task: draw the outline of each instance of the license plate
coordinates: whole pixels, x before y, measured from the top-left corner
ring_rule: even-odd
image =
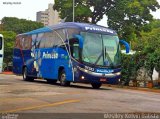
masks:
[[[102,82],[106,82],[107,80],[103,78],[99,80]]]

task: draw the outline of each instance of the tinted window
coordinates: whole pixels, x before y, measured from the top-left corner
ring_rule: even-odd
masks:
[[[56,34],[55,35],[54,44],[57,46],[62,45],[64,40],[59,33],[59,36],[55,31]],[[62,40],[63,40],[63,41],[62,42]]]
[[[67,29],[67,31],[69,39],[73,38],[74,35],[79,34],[80,34],[80,31],[78,29],[70,28],[71,29]]]
[[[66,36],[65,29],[59,29],[55,31],[60,35],[57,36],[59,36],[65,41],[66,40]]]
[[[48,32],[50,33],[45,33],[42,35],[43,34],[39,35],[39,37],[37,38],[36,45],[37,43],[37,48],[51,48],[58,45],[62,44],[62,40],[61,39],[56,32]]]
[[[54,42],[55,37],[55,33],[45,33],[44,38],[45,36],[45,48],[49,48],[53,47],[55,43]]]
[[[23,49],[22,48],[21,40],[23,38],[21,36],[18,36],[16,37],[15,48]]]
[[[15,44],[15,48],[23,49],[24,50],[31,49],[31,47],[32,37],[30,36],[17,36],[16,39]]]
[[[26,36],[21,40],[23,41],[22,45],[24,50],[31,49],[31,47],[32,37],[30,36]]]
[[[44,37],[43,38],[44,34],[45,33],[42,33],[38,34],[36,41],[36,48],[44,48],[45,44]],[[43,40],[42,41],[42,39],[43,39]]]
[[[38,36],[37,34],[33,34],[32,37],[32,48],[35,49],[36,44],[36,40]]]
[[[39,48],[49,48],[59,45],[61,42],[61,40],[56,33],[57,32],[54,32],[50,33],[43,33],[45,34],[41,37],[42,38],[36,41],[39,42]]]

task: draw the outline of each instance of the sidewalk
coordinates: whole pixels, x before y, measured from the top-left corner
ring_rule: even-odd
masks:
[[[116,85],[104,84],[103,86],[117,88],[125,89],[136,90],[140,91],[153,92],[160,93],[160,89],[156,88],[158,89],[154,88],[148,88],[136,87],[124,86],[120,85]]]

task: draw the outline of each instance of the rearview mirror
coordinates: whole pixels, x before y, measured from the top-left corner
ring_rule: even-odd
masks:
[[[122,40],[118,41],[125,46],[126,52],[127,53],[131,52],[130,51],[130,47],[129,43],[125,42],[127,41]]]
[[[79,47],[82,48],[83,48],[83,42],[84,40],[82,36],[80,35],[74,35],[74,38],[78,39],[79,43]]]

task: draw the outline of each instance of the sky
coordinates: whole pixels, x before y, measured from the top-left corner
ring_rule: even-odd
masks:
[[[6,16],[7,17],[15,17],[27,19],[31,20],[36,21],[36,12],[41,11],[43,11],[48,8],[48,4],[54,2],[54,0],[0,0],[0,19],[1,19]],[[13,4],[4,4],[4,2],[10,2]],[[14,3],[14,2],[19,2],[15,4]]]
[[[34,21],[36,21],[36,12],[41,11],[43,11],[48,8],[48,4],[50,3],[54,3],[54,0],[0,0],[0,21],[3,17],[7,16],[5,17],[13,17],[22,18]],[[106,23],[107,18],[105,15],[102,20],[99,22],[97,23],[100,25],[107,26],[107,21]],[[156,18],[160,19],[160,9],[158,10],[157,11],[157,12],[152,13],[154,17],[155,18]],[[159,3],[160,5],[160,0],[157,0]],[[9,4],[6,4],[7,3]]]

